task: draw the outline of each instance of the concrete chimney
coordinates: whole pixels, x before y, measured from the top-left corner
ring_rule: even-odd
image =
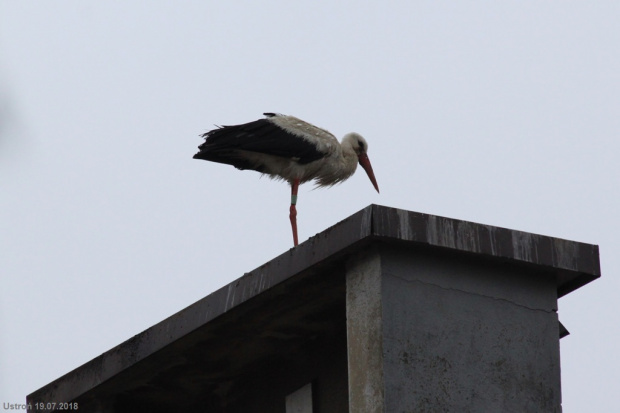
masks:
[[[559,322],[557,300],[600,276],[598,246],[387,207],[371,205],[179,312],[27,396],[30,411],[54,411],[73,403],[81,412],[125,412],[148,411],[323,413],[334,412],[561,412],[561,395],[559,338],[568,333]]]

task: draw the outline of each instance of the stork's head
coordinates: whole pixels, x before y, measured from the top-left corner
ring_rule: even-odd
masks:
[[[344,136],[343,141],[343,145],[349,145],[355,152],[357,154],[359,163],[366,172],[373,185],[379,194],[378,185],[369,159],[367,153],[368,145],[365,139],[357,133],[353,132]]]

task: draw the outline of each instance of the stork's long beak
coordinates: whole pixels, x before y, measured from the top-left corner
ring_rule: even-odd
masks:
[[[377,192],[380,193],[378,185],[368,156],[364,153],[363,153],[358,156],[359,162],[359,164],[363,167]]]

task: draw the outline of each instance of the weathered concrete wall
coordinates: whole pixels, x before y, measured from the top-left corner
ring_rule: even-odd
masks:
[[[115,412],[206,411],[210,412],[283,411],[285,397],[308,382],[313,382],[313,403],[321,413],[333,412],[516,411],[558,411],[560,403],[556,299],[600,277],[598,246],[376,205],[371,205],[99,356],[28,395],[27,402],[79,402],[80,411]],[[351,376],[349,396],[347,374]]]
[[[374,413],[383,412],[384,400],[383,377],[383,348],[381,274],[381,262],[380,255],[373,250],[350,261],[350,265],[347,270],[347,291],[346,298],[347,320],[348,370],[349,378],[349,400],[350,412],[363,412]]]
[[[479,412],[484,411],[561,412],[559,342],[555,280],[549,275],[529,268],[482,260],[460,254],[425,250],[402,249],[390,246],[354,259],[349,266],[347,281],[350,393],[351,411],[396,412]],[[355,410],[354,404],[372,409]],[[369,387],[367,381],[381,380]],[[358,325],[366,323],[367,332]]]

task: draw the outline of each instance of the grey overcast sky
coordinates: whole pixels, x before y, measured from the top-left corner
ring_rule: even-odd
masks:
[[[362,170],[345,183],[327,190],[301,186],[298,203],[300,242],[372,203],[601,245],[602,278],[559,300],[560,318],[572,334],[561,341],[564,413],[609,412],[618,407],[620,320],[619,156],[620,152],[620,2],[614,1],[276,1],[186,1],[114,2],[2,0],[0,8],[0,402],[24,403],[25,396],[292,247],[288,213],[290,188],[253,172],[191,159],[203,133],[216,125],[253,121],[269,111],[294,115],[340,135],[354,130],[365,136],[381,192],[378,196]]]

